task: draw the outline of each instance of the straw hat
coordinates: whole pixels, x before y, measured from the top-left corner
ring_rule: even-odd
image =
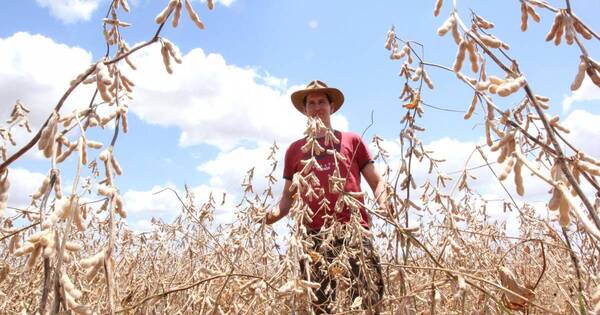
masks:
[[[323,82],[319,80],[314,80],[307,85],[305,89],[299,90],[294,92],[291,96],[291,100],[293,104],[297,110],[304,114],[306,96],[311,93],[325,93],[329,98],[332,104],[332,113],[336,112],[342,105],[344,101],[344,97],[343,93],[339,90],[335,88],[330,88]]]

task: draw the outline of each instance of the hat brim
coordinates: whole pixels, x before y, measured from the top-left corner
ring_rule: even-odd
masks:
[[[305,89],[297,91],[291,94],[291,100],[296,109],[306,116],[305,109],[305,99],[308,94],[315,93],[324,93],[328,95],[331,101],[332,105],[332,114],[336,112],[340,108],[344,102],[344,97],[343,93],[339,90],[335,88],[315,88],[311,89]]]

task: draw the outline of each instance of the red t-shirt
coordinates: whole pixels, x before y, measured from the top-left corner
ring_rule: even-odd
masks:
[[[329,146],[325,146],[324,138],[319,139],[319,143],[325,150],[333,148],[345,158],[345,161],[338,159],[338,162],[341,178],[346,178],[344,189],[347,192],[361,192],[361,171],[367,164],[373,162],[372,156],[361,138],[356,134],[348,132],[335,131],[335,136],[341,142],[337,144],[330,143]],[[335,207],[339,194],[330,192],[330,185],[329,180],[330,176],[334,174],[335,168],[334,156],[325,152],[321,152],[321,154],[314,157],[323,170],[312,169],[314,173],[317,177],[320,184],[320,188],[324,189],[324,194],[311,200],[305,195],[306,191],[303,191],[303,199],[314,213],[311,223],[306,222],[307,227],[312,230],[319,230],[324,224],[324,217],[325,212],[321,206],[323,197],[329,201],[329,215],[333,216],[338,222],[348,222],[350,218],[350,210],[347,206],[340,213],[335,213]],[[301,148],[306,144],[306,138],[302,138],[292,143],[287,150],[285,156],[283,178],[291,180],[296,172],[300,172],[305,166],[300,162],[311,158],[311,152],[302,152]],[[369,216],[364,207],[360,207],[361,223],[365,228],[369,228]],[[362,196],[357,198],[359,202],[364,203],[364,199]]]

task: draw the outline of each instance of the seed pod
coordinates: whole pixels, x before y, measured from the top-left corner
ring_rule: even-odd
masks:
[[[124,209],[124,205],[122,197],[120,195],[116,195],[115,200],[115,210],[119,215],[121,218],[125,219],[127,216],[127,214],[125,210]]]
[[[584,59],[585,58],[581,58],[580,65],[579,63],[578,71],[574,80],[571,85],[571,90],[574,91],[580,88],[581,85],[585,77],[585,73],[586,71],[587,65]]]
[[[59,117],[57,113],[53,112],[48,121],[48,122],[41,132],[40,139],[38,143],[38,149],[44,151],[50,143],[54,141],[55,131],[56,133],[56,127],[58,123]]]
[[[163,42],[167,49],[171,57],[179,64],[183,63],[182,62],[181,56],[175,46],[168,40],[163,38]]]
[[[170,56],[168,50],[168,48],[163,44],[161,51],[162,56],[164,65],[165,65],[166,71],[170,74],[174,73],[171,67]]]
[[[474,111],[478,101],[477,93],[475,93],[473,99],[467,112],[464,116],[464,119],[467,120],[471,117]]]
[[[452,24],[451,29],[453,38],[456,44],[458,45],[463,39],[458,29],[458,24],[456,21]]]
[[[488,89],[490,86],[491,82],[489,81],[479,81],[475,86],[476,90],[481,92],[482,91],[488,90]]]
[[[105,256],[105,251],[103,250],[92,256],[91,257],[81,260],[80,263],[82,267],[86,268],[98,265],[102,262]]]
[[[115,157],[114,154],[111,154],[110,161],[113,168],[116,174],[120,176],[121,174],[122,176],[122,169],[119,163]]]
[[[475,17],[475,21],[476,25],[484,29],[489,29],[494,28],[494,24],[486,20],[481,17],[476,15]]]
[[[10,183],[8,179],[8,170],[6,169],[1,172],[0,174],[0,217],[2,217],[7,206],[8,195],[8,191],[10,187]]]
[[[194,11],[192,6],[191,5],[190,0],[185,0],[186,11],[187,11],[190,18],[196,25],[198,28],[202,29],[206,28],[205,27],[203,23],[200,19],[197,13]]]
[[[170,13],[174,10],[176,6],[178,1],[176,0],[170,0],[170,1],[166,7],[156,16],[155,21],[158,24],[163,24],[166,20]]]
[[[528,13],[536,23],[541,21],[540,17],[535,10],[531,6],[527,5],[527,11]]]
[[[181,16],[182,6],[181,0],[176,0],[177,3],[174,10],[175,10],[174,15],[172,21],[172,25],[175,29],[178,25],[178,23]]]
[[[434,7],[434,16],[438,17],[437,16],[439,15],[441,8],[443,4],[443,0],[437,0]]]
[[[35,245],[35,246],[27,262],[27,269],[32,269],[36,262],[42,250],[42,247],[39,245]]]
[[[492,123],[490,120],[486,120],[485,127],[486,144],[491,147],[493,144],[493,142],[491,138],[491,133],[490,131],[491,127],[490,127]]]
[[[561,42],[561,40],[565,30],[566,23],[564,15],[561,14],[561,18],[559,20],[559,25],[556,31],[556,33],[554,37],[554,43],[557,47]]]
[[[567,199],[563,196],[560,201],[559,208],[559,224],[563,227],[565,227],[569,225],[570,221],[569,213],[570,209],[570,206]]]
[[[599,87],[600,87],[600,76],[595,68],[590,66],[586,68],[586,72],[593,83]]]
[[[65,244],[65,249],[69,251],[76,252],[78,252],[80,249],[81,251],[81,244],[77,242],[67,241]]]
[[[438,35],[440,36],[444,36],[452,27],[452,25],[456,23],[455,17],[452,13],[446,20],[437,30]]]
[[[575,33],[573,22],[572,18],[568,15],[566,13],[564,17],[565,31],[565,40],[568,45],[572,45],[574,41]]]
[[[562,15],[559,11],[555,16],[553,23],[550,30],[547,34],[545,40],[546,41],[550,41],[556,36],[557,32],[561,25],[562,17]]]
[[[120,3],[124,11],[129,12],[129,10],[130,10],[128,5],[127,0],[119,0]]]
[[[521,29],[524,33],[527,29],[528,15],[527,6],[525,2],[523,0],[521,3]]]
[[[19,243],[21,239],[21,234],[19,233],[16,234],[11,237],[11,238],[8,249],[9,253],[14,254],[16,250],[20,248],[20,244]]]
[[[512,170],[514,165],[515,165],[516,158],[513,156],[511,156],[505,164],[503,171],[499,177],[498,179],[501,181],[505,180],[508,176]]]
[[[520,196],[524,196],[524,186],[522,174],[522,169],[523,163],[519,160],[517,160],[515,165],[514,168],[514,178],[517,194]]]
[[[62,197],[62,192],[61,179],[60,174],[58,170],[53,170],[55,180],[54,187],[55,195],[57,199],[61,199]]]
[[[471,64],[471,70],[476,74],[479,70],[478,60],[478,56],[476,52],[476,45],[474,41],[469,41],[466,48],[469,55],[469,59]]]
[[[42,182],[41,186],[38,188],[37,192],[32,195],[33,200],[34,199],[38,199],[43,195],[45,194],[48,189],[49,184],[50,182],[50,178],[47,176]]]
[[[487,46],[491,48],[498,48],[502,47],[503,42],[493,37],[487,35],[481,34],[479,36],[482,42]]]
[[[550,210],[556,210],[558,209],[560,204],[562,201],[562,195],[559,189],[554,188],[552,191],[552,196],[548,204],[549,211]]]
[[[210,11],[211,10],[214,8],[213,0],[209,0],[207,1],[207,5]]]
[[[389,31],[388,31],[385,45],[385,49],[390,50],[392,49],[392,43],[393,45],[395,38],[395,34],[393,26]]]
[[[425,70],[423,70],[422,73],[423,79],[427,85],[429,89],[433,90],[434,88],[433,82],[432,81]]]
[[[74,149],[77,148],[77,144],[75,143],[70,145],[67,148],[67,150],[63,151],[57,158],[56,162],[59,163],[63,162],[67,157],[69,157],[72,152],[76,150]]]
[[[453,68],[454,72],[460,72],[462,65],[464,61],[466,49],[467,49],[467,45],[466,41],[462,40],[459,45],[457,53]]]
[[[576,32],[578,33],[587,40],[591,40],[592,39],[592,35],[582,24],[577,21],[574,21],[573,25],[575,29]]]

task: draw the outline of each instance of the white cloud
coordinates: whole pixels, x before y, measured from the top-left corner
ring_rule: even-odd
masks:
[[[226,7],[230,7],[236,0],[213,0],[213,1],[215,5],[220,3],[221,4]],[[206,0],[201,0],[202,3],[206,3],[208,1]]]
[[[50,10],[51,15],[62,21],[62,22],[67,24],[82,21],[89,21],[93,13],[98,7],[100,0],[36,0],[37,4],[42,7]]]
[[[571,95],[564,97],[562,104],[564,113],[565,112],[569,111],[573,103],[581,101],[587,101],[600,100],[600,88],[591,81],[587,75],[586,76],[580,88],[572,93]]]
[[[141,69],[131,74],[136,86],[135,99],[130,107],[133,112],[146,122],[166,126],[175,126],[181,129],[179,144],[185,146],[205,143],[216,146],[223,150],[230,150],[239,144],[249,140],[270,143],[274,140],[283,143],[289,143],[303,133],[306,118],[291,105],[289,94],[300,86],[287,87],[287,80],[268,75],[261,75],[253,68],[243,68],[228,64],[220,54],[205,54],[201,48],[194,49],[183,57],[183,65],[175,65],[173,75],[166,74],[159,51],[160,46],[156,45],[140,53],[135,60]],[[334,115],[332,122],[335,129],[347,130],[347,121],[342,115]]]
[[[564,126],[570,129],[570,133],[566,134],[566,138],[576,147],[582,150],[586,153],[596,158],[600,158],[600,148],[597,144],[600,137],[600,115],[596,115],[583,110],[574,110],[564,121]],[[598,97],[600,100],[600,89],[598,89]]]
[[[0,119],[7,119],[13,106],[18,99],[32,110],[29,116],[30,122],[35,131],[48,116],[62,95],[69,87],[70,81],[87,68],[92,61],[92,57],[90,53],[78,47],[70,47],[66,45],[57,43],[51,39],[43,36],[19,32],[7,38],[0,38],[0,87]],[[83,86],[74,91],[63,107],[61,113],[70,112],[76,107],[86,106],[93,92],[89,86]],[[29,139],[33,135],[18,131],[14,134],[18,144],[22,145],[24,141]],[[36,150],[30,150],[32,155]],[[9,151],[15,149],[11,146]]]
[[[31,202],[31,194],[35,193],[40,186],[46,175],[20,168],[15,168],[13,169],[9,169],[9,175],[8,179],[10,183],[8,202],[9,206],[20,208],[26,208]]]
[[[309,28],[314,29],[316,29],[319,25],[319,24],[318,20],[314,19],[313,19],[308,22],[308,24]]]

